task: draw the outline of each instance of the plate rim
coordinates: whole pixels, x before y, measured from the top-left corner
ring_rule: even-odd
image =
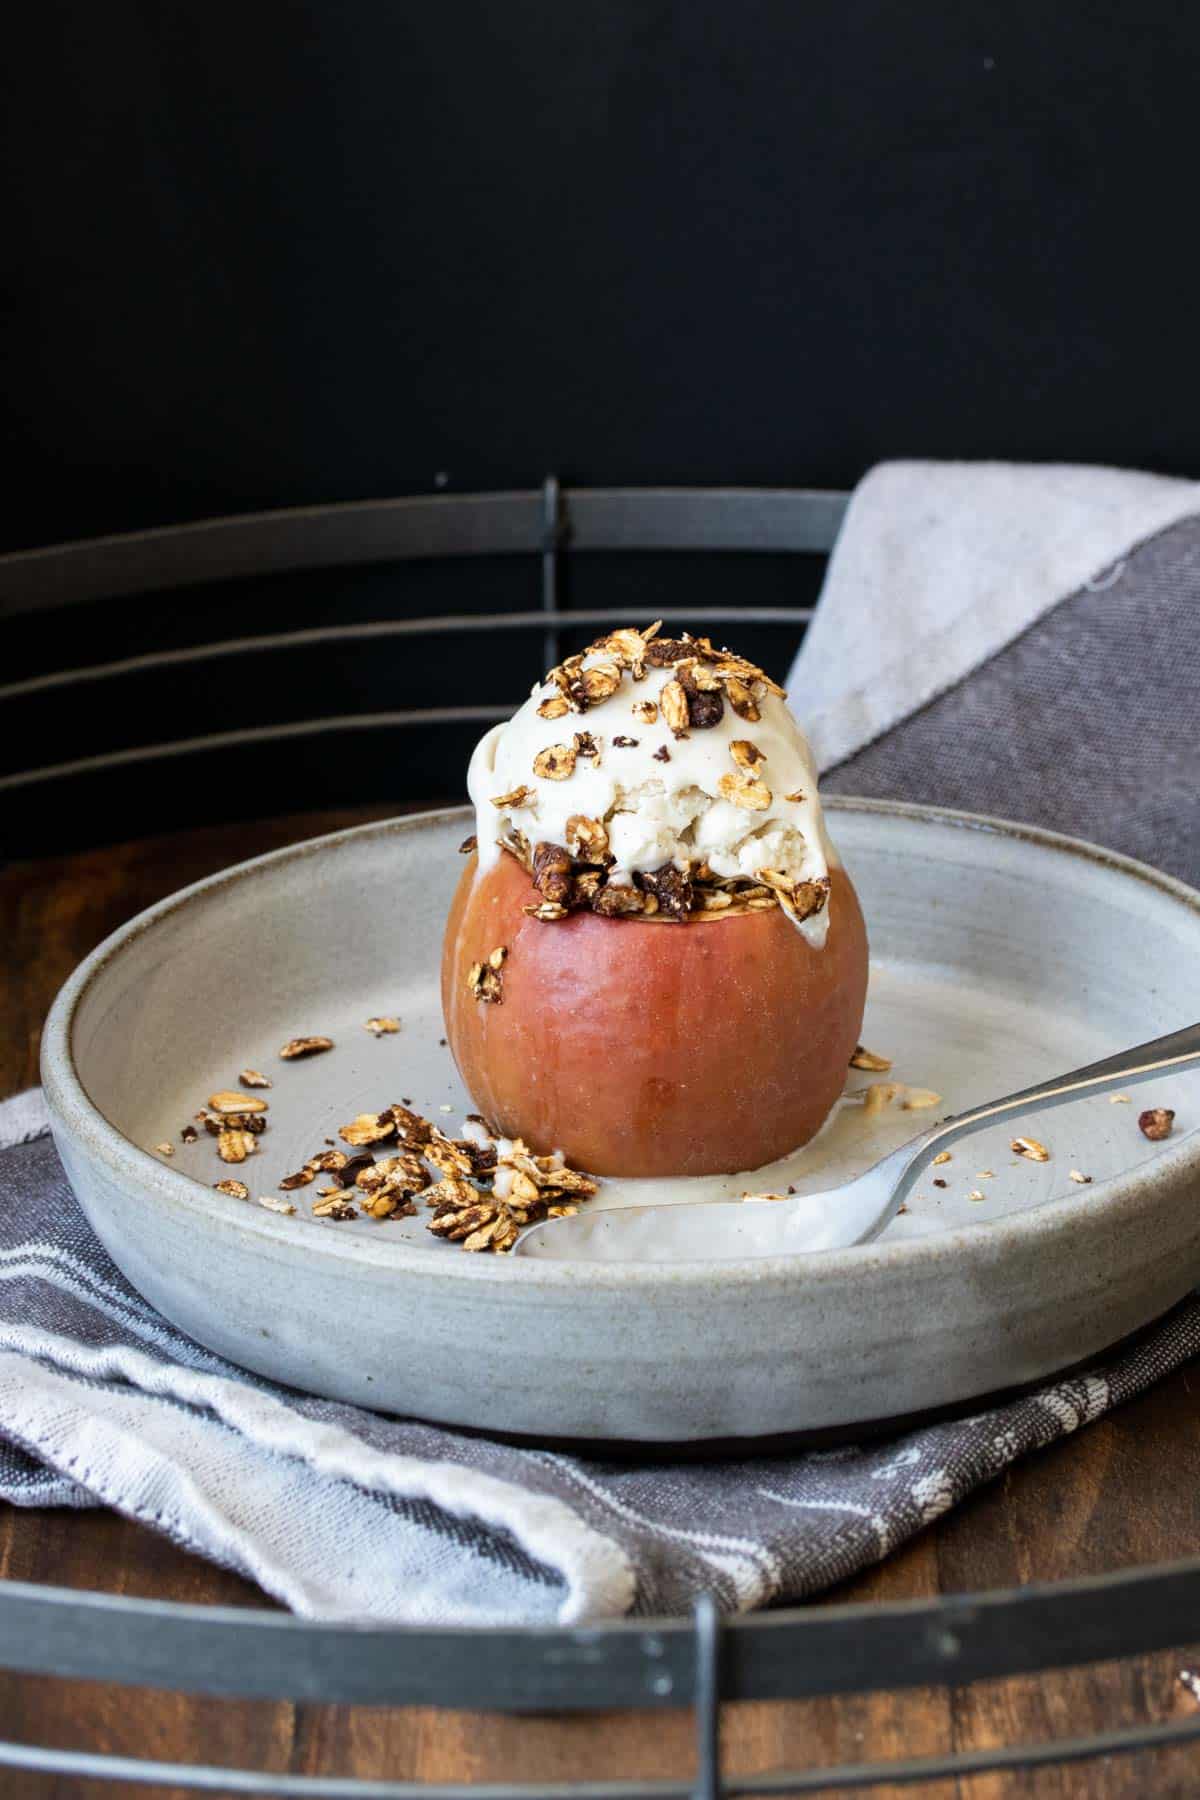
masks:
[[[1082,1215],[1110,1217],[1142,1194],[1192,1167],[1200,1175],[1200,1136],[1159,1153],[1148,1172],[1143,1165],[1037,1207],[924,1237],[883,1241],[793,1256],[706,1260],[676,1264],[433,1256],[427,1249],[380,1236],[379,1241],[321,1230],[319,1222],[297,1214],[286,1219],[215,1192],[194,1177],[160,1162],[109,1122],[90,1099],[75,1063],[72,1042],[74,1020],[86,994],[110,963],[167,917],[265,871],[358,841],[395,837],[474,818],[470,805],[434,808],[334,831],[245,860],[166,896],[113,931],[81,962],[60,989],[46,1018],[41,1045],[41,1077],[52,1125],[99,1161],[120,1188],[190,1210],[212,1228],[285,1249],[300,1244],[326,1258],[388,1276],[437,1276],[446,1281],[515,1280],[537,1287],[568,1289],[580,1283],[617,1292],[632,1286],[701,1286],[716,1279],[726,1286],[786,1286],[844,1278],[856,1270],[909,1270],[940,1261],[958,1263],[965,1250],[990,1263],[1020,1242],[1045,1240],[1074,1229]],[[823,800],[826,813],[866,815],[1013,839],[1147,884],[1200,919],[1200,892],[1172,875],[1104,846],[1028,823],[915,802],[831,795]]]

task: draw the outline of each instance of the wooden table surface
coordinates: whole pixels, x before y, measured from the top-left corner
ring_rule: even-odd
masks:
[[[692,1770],[691,1717],[678,1711],[516,1719],[458,1712],[234,1702],[0,1674],[0,1736],[142,1756],[267,1767],[272,1770],[432,1781],[562,1780],[618,1775],[679,1778]],[[1195,1554],[1200,1539],[1200,1372],[1193,1366],[1071,1439],[1027,1459],[876,1569],[831,1593],[825,1603],[916,1598],[1082,1575]],[[778,1767],[935,1753],[1167,1720],[1199,1704],[1177,1678],[1182,1667],[1200,1666],[1200,1618],[1195,1648],[1030,1679],[814,1703],[730,1705],[723,1719],[726,1769],[741,1774]],[[189,831],[79,855],[0,867],[0,937],[5,961],[0,1001],[0,1096],[35,1082],[40,1025],[56,989],[80,958],[114,927],[161,896],[234,861],[337,826],[384,815],[379,809]],[[259,1591],[110,1512],[0,1510],[0,1577],[186,1601],[262,1607]],[[990,1800],[1028,1794],[1106,1799],[1200,1794],[1200,1752],[1182,1749],[1019,1776],[930,1785],[919,1791],[939,1799]],[[12,1800],[97,1800],[166,1791],[0,1774],[0,1793]]]

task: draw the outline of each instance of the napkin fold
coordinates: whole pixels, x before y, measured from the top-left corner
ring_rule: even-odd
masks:
[[[1106,590],[1121,578],[1121,563],[1137,545],[1200,511],[1200,483],[1130,471],[1089,466],[896,461],[873,468],[856,488],[830,559],[819,605],[788,679],[789,701],[805,726],[821,771],[844,761],[980,667],[1070,595],[1090,585]]]
[[[54,1151],[40,1093],[0,1104],[0,1496],[18,1505],[112,1506],[245,1576],[301,1614],[418,1624],[573,1623],[621,1615],[679,1613],[705,1588],[730,1612],[806,1597],[878,1560],[1020,1456],[1087,1424],[1200,1352],[1200,1296],[1193,1296],[1135,1341],[1029,1394],[877,1443],[707,1463],[618,1462],[511,1446],[296,1393],[238,1369],[180,1334],[125,1282],[79,1211]],[[1200,871],[1200,765],[1194,721],[1200,682],[1200,486],[1114,470],[896,463],[871,472],[849,508],[815,621],[792,671],[790,698],[811,732],[828,788],[893,795],[1019,816],[1092,837],[1195,878]]]

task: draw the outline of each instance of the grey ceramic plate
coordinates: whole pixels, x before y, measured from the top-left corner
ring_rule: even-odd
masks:
[[[94,1227],[137,1288],[195,1338],[245,1366],[318,1393],[467,1426],[555,1439],[699,1442],[837,1428],[953,1404],[1078,1362],[1162,1313],[1200,1277],[1199,1085],[1186,1074],[1137,1090],[1129,1106],[1091,1098],[1028,1125],[1053,1154],[1040,1166],[1011,1156],[1007,1132],[966,1140],[879,1242],[794,1260],[596,1266],[469,1256],[432,1240],[420,1221],[333,1224],[310,1219],[311,1188],[289,1219],[214,1192],[210,1183],[232,1171],[265,1193],[355,1112],[401,1098],[456,1129],[467,1103],[442,1038],[436,983],[441,932],[469,816],[457,811],[367,827],[268,856],[178,894],[117,932],[82,965],[58,998],[44,1033],[43,1072],[57,1141],[71,1181]],[[939,1091],[949,1112],[1200,1018],[1200,897],[1165,876],[1062,838],[935,810],[847,801],[832,803],[832,830],[864,901],[874,956],[866,1042],[895,1057],[895,1076]],[[272,1075],[270,1125],[259,1154],[236,1172],[222,1168],[207,1137],[167,1162],[150,1147],[178,1134],[198,1105],[250,1063]],[[849,1103],[813,1149],[800,1178],[817,1186],[862,1167],[932,1115],[886,1113],[871,1124]],[[1135,1126],[1140,1105],[1175,1106],[1179,1129],[1166,1144],[1148,1144]],[[280,1063],[277,1048],[292,1035],[328,1033],[337,1049],[312,1061]],[[383,1012],[403,1019],[399,1035],[374,1039],[362,1022]],[[605,1204],[631,1196],[606,1187]]]

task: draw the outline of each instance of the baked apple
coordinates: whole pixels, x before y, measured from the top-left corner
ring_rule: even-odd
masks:
[[[867,979],[867,936],[853,886],[828,845],[808,746],[774,683],[752,664],[699,638],[661,639],[655,628],[617,631],[552,671],[514,718],[486,735],[472,759],[469,781],[478,830],[448,918],[441,990],[448,1041],[471,1098],[493,1127],[540,1150],[562,1149],[571,1165],[605,1176],[695,1176],[755,1170],[810,1140],[838,1100],[861,1026]]]

